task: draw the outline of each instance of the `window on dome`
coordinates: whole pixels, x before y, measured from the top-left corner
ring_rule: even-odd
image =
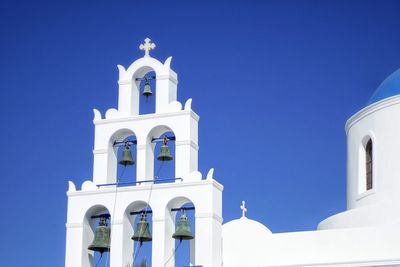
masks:
[[[373,174],[372,163],[373,165],[372,148],[372,141],[373,140],[369,139],[365,147],[365,153],[366,159],[365,157],[366,177],[366,190],[368,190],[372,189],[373,185],[372,174]]]

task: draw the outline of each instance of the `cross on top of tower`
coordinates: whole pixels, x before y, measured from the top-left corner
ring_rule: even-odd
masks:
[[[151,43],[151,39],[150,38],[146,38],[144,41],[144,44],[140,44],[139,49],[144,51],[145,53],[144,57],[148,57],[151,55],[149,54],[150,50],[154,50],[156,46],[154,43]]]
[[[245,214],[247,212],[247,208],[245,206],[245,201],[242,201],[242,205],[240,207],[242,211],[242,217],[246,217]]]

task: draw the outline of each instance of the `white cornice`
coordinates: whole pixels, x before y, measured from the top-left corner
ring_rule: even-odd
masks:
[[[156,190],[160,190],[179,187],[205,186],[212,184],[215,187],[221,191],[223,190],[223,186],[215,180],[202,180],[195,182],[183,182],[159,184],[134,186],[130,186],[118,187],[118,192],[120,193],[124,192],[137,191],[150,190],[150,188],[155,191]],[[86,195],[91,195],[108,193],[115,194],[115,186],[111,186],[109,187],[104,187],[100,189],[91,191],[79,191],[67,192],[67,196],[70,197]]]
[[[178,84],[178,82],[177,78],[174,77],[170,75],[159,75],[155,78],[158,80],[163,80],[167,79],[174,83],[174,84]]]
[[[377,102],[370,105],[362,109],[348,119],[345,125],[345,129],[347,135],[349,130],[355,123],[356,123],[361,120],[367,116],[380,110],[394,105],[400,104],[400,95],[396,95],[396,96],[389,97]]]
[[[182,140],[180,141],[176,141],[175,144],[176,146],[189,145],[193,148],[198,151],[199,149],[199,145],[196,143],[190,140]]]
[[[81,228],[83,227],[83,223],[79,222],[69,222],[67,223],[66,224],[66,228]]]
[[[220,216],[214,213],[196,213],[195,216],[197,218],[206,218],[204,219],[212,218],[216,220],[221,223],[223,223],[223,218]]]
[[[169,113],[162,113],[146,114],[134,116],[123,118],[105,119],[93,121],[95,125],[99,125],[118,122],[136,121],[143,120],[158,118],[165,118],[179,116],[187,115],[191,115],[191,117],[197,121],[199,121],[199,117],[194,111],[190,110],[181,110],[181,111]]]

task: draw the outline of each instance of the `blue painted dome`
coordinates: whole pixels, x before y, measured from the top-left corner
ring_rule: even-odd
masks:
[[[386,98],[397,95],[400,95],[400,69],[398,69],[385,79],[376,90],[368,102],[367,105],[374,103]]]

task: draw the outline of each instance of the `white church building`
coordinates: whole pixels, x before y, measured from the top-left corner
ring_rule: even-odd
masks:
[[[178,76],[171,68],[171,56],[163,63],[149,55],[155,45],[147,37],[139,49],[144,50],[144,56],[136,60],[127,69],[119,64],[119,86],[118,107],[109,109],[103,115],[95,108],[93,122],[95,126],[93,156],[93,177],[78,187],[69,180],[66,232],[65,267],[95,267],[95,255],[100,252],[108,260],[111,267],[123,267],[132,266],[135,254],[143,242],[152,241],[151,262],[154,267],[175,266],[174,252],[177,240],[190,243],[190,265],[210,267],[291,266],[400,266],[400,69],[393,73],[380,85],[367,106],[348,119],[345,126],[347,137],[347,210],[321,221],[315,231],[273,233],[263,224],[246,217],[245,202],[242,203],[242,218],[228,222],[223,222],[222,205],[223,186],[213,176],[213,168],[206,175],[198,172],[198,127],[199,117],[191,108],[192,99],[187,99],[183,105],[177,100]],[[173,157],[175,164],[175,179],[159,179],[154,165],[155,160],[167,161]],[[141,88],[144,84],[144,96],[149,97],[152,93],[148,85],[150,79],[155,85],[155,113],[139,115],[139,104],[144,104]],[[131,183],[119,183],[118,163],[125,168],[136,163],[136,180]],[[176,232],[177,226],[187,230],[183,213],[187,209],[194,213],[194,220],[189,222],[193,233]],[[137,230],[139,225],[149,227],[145,219],[151,213],[151,229]],[[162,144],[160,156],[156,150],[156,144]],[[173,147],[174,153],[170,155],[169,147]],[[131,149],[136,157],[131,159]],[[140,266],[136,260],[133,265]]]

